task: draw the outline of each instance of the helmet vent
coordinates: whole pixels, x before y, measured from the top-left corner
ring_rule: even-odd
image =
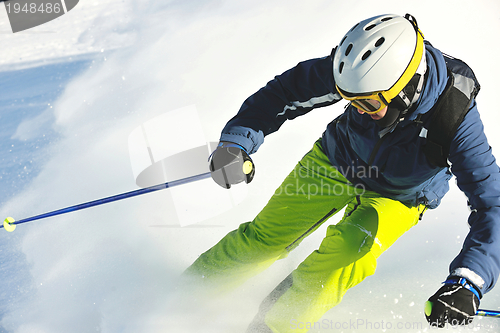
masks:
[[[367,52],[366,51],[362,57],[363,62],[365,60],[371,55],[371,51],[369,49]]]
[[[347,38],[347,35],[345,36],[344,37],[340,43],[339,46],[341,46]]]
[[[384,22],[388,21],[392,19],[392,17],[386,17],[380,20],[383,22]]]
[[[345,56],[348,56],[350,53],[353,47],[353,46],[352,42],[351,44],[349,44],[345,52]]]
[[[363,30],[368,31],[372,29],[377,25],[375,24],[373,24],[368,26]]]
[[[357,24],[351,28],[352,29],[348,32],[352,32],[359,24],[360,23]]]
[[[380,39],[379,38],[375,44],[375,47],[379,47],[380,46],[384,43],[385,39],[386,38],[382,37]]]
[[[339,74],[342,74],[343,69],[344,65],[344,62],[341,62],[339,65]]]

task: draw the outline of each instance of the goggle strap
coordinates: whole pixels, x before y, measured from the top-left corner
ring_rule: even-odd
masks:
[[[412,15],[407,13],[404,17],[411,23],[417,33],[418,34],[420,34],[424,39],[424,36],[420,29],[419,30],[418,24],[416,18]]]
[[[425,79],[424,75],[417,74],[418,76],[418,80],[413,94],[410,101],[410,97],[407,96],[404,88],[398,95],[398,96],[405,105],[405,109],[402,111],[403,115],[407,113],[411,106],[415,104],[419,98],[422,91],[425,80]]]
[[[410,105],[416,102],[420,96],[420,95],[422,91],[425,79],[425,75],[417,74],[419,75],[419,79],[412,99],[410,103]]]
[[[378,95],[379,97],[385,105],[389,105],[390,102],[386,100],[386,98],[382,95],[384,94],[379,93]]]
[[[411,102],[407,95],[402,91],[399,93],[399,97],[403,100],[404,104],[408,107],[411,103]]]

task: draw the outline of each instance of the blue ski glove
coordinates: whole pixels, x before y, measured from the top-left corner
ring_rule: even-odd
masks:
[[[444,286],[439,289],[434,295],[430,297],[426,304],[425,313],[427,319],[431,326],[436,327],[443,328],[446,323],[454,326],[461,325],[468,325],[473,321],[473,317],[476,313],[479,306],[481,296],[476,286],[469,282],[465,278],[455,277],[451,277],[444,282]]]
[[[217,148],[210,157],[209,162],[209,167],[213,180],[222,187],[229,189],[233,184],[237,184],[244,181],[247,183],[251,182],[255,173],[255,168],[252,160],[244,149],[239,145],[228,142],[220,142]]]

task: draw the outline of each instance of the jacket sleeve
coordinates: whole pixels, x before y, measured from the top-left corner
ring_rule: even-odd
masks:
[[[331,56],[301,62],[293,68],[276,77],[264,87],[244,101],[237,115],[228,122],[222,132],[220,140],[236,143],[243,147],[250,153],[255,153],[264,140],[264,136],[277,131],[287,119],[293,119],[308,112],[314,108],[330,105],[340,100],[340,96],[336,91],[333,81],[333,73]]]
[[[500,271],[500,171],[487,140],[475,101],[473,101],[473,105],[460,126],[451,145],[449,159],[452,164],[452,172],[456,177],[458,187],[466,194],[471,211],[468,221],[470,230],[465,240],[461,251],[450,265],[450,274],[467,278],[479,287],[484,294],[493,288],[498,278]]]

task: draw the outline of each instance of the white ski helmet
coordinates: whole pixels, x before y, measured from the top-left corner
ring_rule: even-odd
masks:
[[[425,72],[425,54],[423,36],[418,27],[415,19],[409,13],[404,17],[397,15],[386,14],[367,19],[355,25],[343,38],[335,51],[333,62],[333,74],[337,89],[343,98],[350,100],[363,99],[376,100],[388,105],[405,87],[417,72]]]

